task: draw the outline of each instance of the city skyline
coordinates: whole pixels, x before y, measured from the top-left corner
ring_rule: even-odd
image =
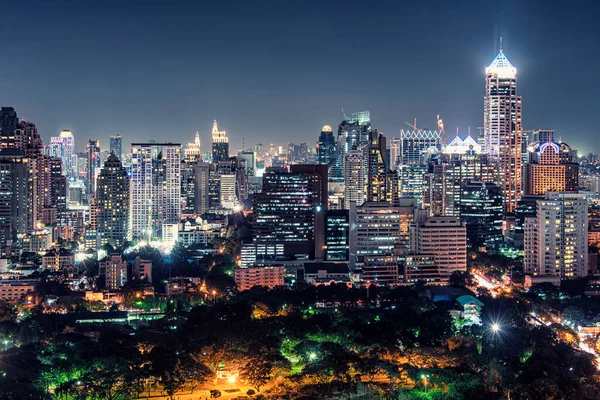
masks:
[[[505,52],[519,72],[519,94],[527,98],[523,129],[553,129],[582,154],[600,150],[585,134],[594,128],[595,82],[585,78],[599,56],[587,50],[599,34],[587,15],[569,18],[573,10],[559,10],[556,2],[537,7],[535,3],[500,2],[493,5],[472,7],[468,2],[458,5],[413,6],[404,10],[398,4],[378,3],[371,8],[346,6],[343,10],[331,4],[295,9],[293,2],[285,7],[262,2],[244,13],[224,6],[186,6],[167,12],[158,2],[144,8],[124,4],[118,14],[90,5],[59,3],[51,10],[42,4],[29,14],[33,28],[25,32],[14,27],[19,6],[7,11],[7,19],[1,30],[8,37],[7,52],[16,54],[0,63],[0,73],[18,78],[5,81],[0,104],[15,107],[26,120],[35,121],[46,143],[63,129],[70,129],[76,138],[77,151],[89,138],[98,138],[103,148],[108,146],[108,136],[121,133],[126,150],[131,142],[157,140],[167,133],[175,142],[188,143],[198,130],[202,143],[210,143],[210,125],[215,118],[229,134],[233,151],[257,142],[315,142],[323,125],[337,126],[342,119],[341,107],[348,113],[368,108],[373,114],[373,126],[391,138],[416,117],[419,127],[435,128],[435,115],[441,115],[449,133],[459,127],[461,134],[483,125],[481,101],[484,94],[482,79],[485,68],[497,53],[499,37],[503,35]],[[361,19],[375,28],[354,30],[336,22],[340,17]],[[571,32],[575,42],[548,26],[559,26]],[[106,22],[90,26],[85,23],[93,15]],[[167,115],[173,123],[157,123],[155,115]],[[140,16],[130,24],[122,15],[133,12]],[[203,18],[195,23],[188,15],[195,15],[194,11],[202,11]],[[335,28],[339,33],[322,35],[324,26]],[[356,62],[337,62],[336,53]],[[48,39],[53,53],[40,49]],[[526,19],[530,12],[539,14],[545,18]],[[429,30],[428,37],[419,37],[420,28]],[[275,29],[282,35],[278,40],[270,36]],[[300,14],[295,18],[282,18],[290,12]],[[208,35],[213,29],[224,32],[220,35]],[[324,37],[311,46],[317,34]],[[36,63],[29,58],[36,51]],[[67,35],[72,30],[82,35]]]

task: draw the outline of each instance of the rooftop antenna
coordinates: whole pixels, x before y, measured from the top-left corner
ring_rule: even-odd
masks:
[[[468,126],[468,136],[471,136],[470,126]]]
[[[343,109],[342,107],[341,110],[344,116],[344,120],[348,120],[348,118]]]
[[[456,130],[456,135],[458,138],[459,134],[459,128],[457,125]]]
[[[500,47],[499,52],[502,53],[503,53],[503,39],[501,35],[500,38]]]

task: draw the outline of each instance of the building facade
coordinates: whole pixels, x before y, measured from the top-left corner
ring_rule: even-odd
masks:
[[[130,191],[129,178],[125,169],[116,154],[112,152],[97,178],[97,185],[94,204],[97,209],[97,229],[99,245],[107,243],[113,246],[118,247],[124,244],[128,237],[129,232],[130,212]]]

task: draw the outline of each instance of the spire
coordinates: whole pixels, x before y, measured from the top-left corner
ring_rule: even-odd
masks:
[[[500,37],[500,42],[499,53],[503,53],[503,39],[501,35]]]
[[[197,130],[195,137],[195,145],[196,143],[199,147],[200,145],[200,140],[199,133]]]
[[[218,121],[214,120],[212,131],[212,133],[213,135],[218,134],[218,127],[217,122]]]
[[[500,48],[499,52],[490,65],[486,69],[486,74],[489,75],[491,74],[496,75],[500,78],[516,78],[516,69],[510,62],[503,52],[502,43],[502,38],[500,38]]]

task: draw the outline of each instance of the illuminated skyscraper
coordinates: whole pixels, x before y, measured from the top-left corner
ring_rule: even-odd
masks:
[[[114,154],[118,159],[122,161],[122,139],[121,135],[112,135],[110,138],[110,153]]]
[[[358,150],[369,144],[369,133],[371,130],[370,111],[362,111],[352,114],[350,118],[346,117],[338,127],[338,132],[336,150],[336,159],[335,163],[329,172],[330,180],[334,182],[343,182],[345,167],[344,169],[345,156],[349,151]]]
[[[499,170],[498,181],[503,190],[505,215],[514,213],[518,201],[521,197],[522,179],[522,97],[517,95],[517,71],[505,56],[501,47],[497,56],[486,69],[486,84],[484,102],[484,150],[498,165]]]
[[[100,245],[107,243],[117,247],[122,245],[125,241],[128,234],[130,202],[130,195],[129,178],[125,169],[116,154],[112,153],[109,157],[97,178],[95,207],[97,207],[97,230]]]
[[[365,181],[364,156],[363,151],[355,150],[348,152],[345,156],[344,170],[345,193],[345,208],[349,210],[350,202],[355,202],[359,208],[365,200]]]
[[[132,143],[131,151],[132,161],[130,187],[131,221],[129,229],[131,233],[128,237],[142,239],[162,238],[162,224],[176,224],[180,222],[181,214],[181,179],[180,175],[181,161],[181,146],[177,143],[155,143]]]
[[[184,159],[189,162],[196,161],[202,161],[202,157],[200,139],[199,134],[200,133],[196,132],[194,142],[188,143],[184,149]]]
[[[528,147],[528,162],[525,167],[525,195],[545,195],[546,192],[553,191],[569,191],[574,192],[578,190],[579,182],[579,165],[575,162],[571,148],[565,143],[558,143],[552,141],[548,142],[540,142],[532,144]]]
[[[212,161],[216,163],[220,161],[226,161],[229,157],[229,147],[228,138],[225,131],[218,131],[217,121],[215,120],[213,124],[212,133]]]
[[[388,200],[386,188],[388,175],[387,174],[386,139],[383,134],[374,131],[369,133],[370,139],[367,149],[368,153],[367,168],[367,192],[366,201],[373,202],[379,202]]]
[[[410,131],[400,130],[400,151],[399,160],[401,165],[426,165],[431,155],[439,153],[443,150],[444,141],[442,132],[426,130],[418,130]]]

